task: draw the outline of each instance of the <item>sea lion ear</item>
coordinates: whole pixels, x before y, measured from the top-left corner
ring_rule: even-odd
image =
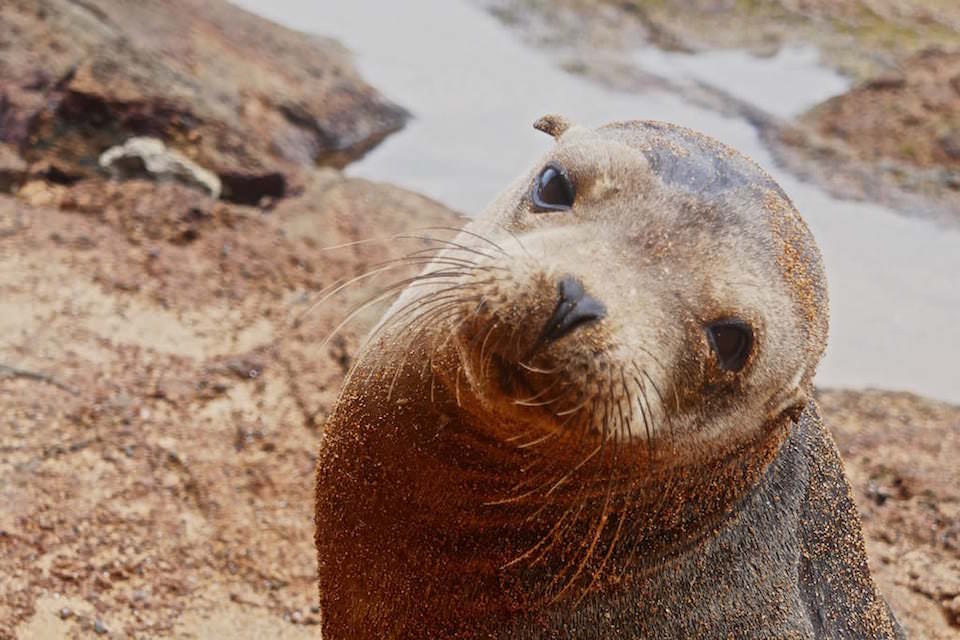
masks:
[[[798,402],[787,408],[785,412],[784,412],[793,423],[798,423],[800,420],[806,408],[807,403],[806,399],[802,402]]]
[[[547,134],[557,139],[565,133],[573,124],[563,116],[555,114],[547,114],[538,119],[534,124],[534,128]]]

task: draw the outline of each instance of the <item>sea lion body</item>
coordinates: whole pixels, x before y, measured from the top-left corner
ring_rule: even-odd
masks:
[[[325,429],[317,469],[316,536],[323,629],[326,640],[381,638],[895,638],[903,635],[869,575],[859,520],[837,451],[812,400],[812,378],[827,341],[826,290],[817,246],[784,192],[742,155],[693,131],[660,123],[632,122],[585,130],[554,117],[537,124],[559,141],[546,160],[520,179],[479,218],[429,256],[430,264],[396,301],[359,355]]]

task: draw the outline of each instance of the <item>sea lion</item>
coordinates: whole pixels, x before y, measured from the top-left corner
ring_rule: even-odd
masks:
[[[903,634],[869,574],[859,519],[839,456],[812,396],[812,379],[827,342],[827,289],[819,251],[809,230],[782,189],[751,160],[700,133],[664,123],[635,120],[589,129],[549,115],[534,125],[557,139],[552,152],[452,240],[409,258],[431,263],[420,276],[396,284],[404,290],[361,350],[325,428],[317,465],[316,536],[323,635],[326,640],[449,638],[543,639],[710,638],[895,638]]]

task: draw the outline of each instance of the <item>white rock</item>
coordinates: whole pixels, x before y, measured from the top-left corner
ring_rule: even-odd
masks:
[[[161,140],[149,137],[132,137],[123,144],[112,147],[101,154],[99,158],[100,166],[115,173],[123,173],[123,168],[117,164],[130,159],[138,159],[146,172],[160,179],[174,179],[188,184],[202,187],[214,198],[219,198],[221,191],[221,182],[217,175],[197,164],[176,150],[168,148]]]

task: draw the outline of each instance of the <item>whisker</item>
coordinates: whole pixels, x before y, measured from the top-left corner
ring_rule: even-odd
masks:
[[[532,260],[536,260],[530,253],[522,243],[517,235],[511,230],[507,228],[507,231],[513,238],[520,247],[523,252]]]
[[[563,365],[560,365],[554,369],[548,370],[533,367],[522,362],[516,363],[521,367],[528,371],[541,374],[548,375],[555,374],[563,369]]]
[[[294,321],[293,326],[298,327],[306,316],[311,313],[318,307],[346,288],[360,281],[401,266],[401,263],[391,263],[368,271],[352,278],[338,285],[334,284],[319,293],[319,298],[297,316]],[[451,275],[462,277],[468,275],[470,271],[454,272],[443,270],[437,270],[432,272],[427,272],[401,280],[389,286],[393,289],[420,280],[430,278],[442,273],[444,278]]]
[[[480,370],[480,375],[481,379],[487,379],[486,363],[484,356],[488,341],[495,330],[499,325],[499,321],[493,320],[483,340],[479,356]]]
[[[575,473],[592,459],[595,455],[601,451],[603,447],[603,442],[598,446],[579,463],[559,480],[546,492],[545,497],[550,495]]]
[[[555,415],[560,416],[564,416],[573,414],[579,411],[584,407],[591,402],[596,398],[596,394],[587,397],[582,403],[570,409],[560,412],[556,412]]]
[[[365,309],[393,294],[393,291],[387,291],[374,297],[359,305],[346,316],[328,335],[320,344],[320,350],[324,350],[332,338],[355,317]]]
[[[534,566],[539,562],[544,559],[557,542],[563,539],[567,531],[573,528],[579,520],[581,515],[586,507],[587,501],[581,499],[586,490],[586,484],[582,484],[574,497],[573,503],[558,520],[556,524],[547,535],[543,537],[539,543],[529,551],[533,551],[539,546],[546,542],[546,544],[538,555],[530,561],[530,567]],[[573,512],[573,517],[563,524],[564,517]]]
[[[647,355],[657,364],[661,367],[665,374],[669,375],[669,370],[655,354],[641,344],[638,344],[633,346],[635,346]]]
[[[465,301],[466,302],[476,300],[480,301],[469,314],[465,314],[463,318],[457,322],[457,324],[448,331],[447,335],[443,342],[439,344],[439,348],[445,347],[447,343],[465,323],[475,318],[479,311],[483,306],[487,298],[478,294]]]
[[[558,432],[556,431],[551,431],[543,436],[532,441],[517,445],[517,449],[524,449],[536,446],[556,436]]]
[[[462,228],[443,226],[429,226],[401,233],[357,240],[321,248],[320,251],[330,251],[357,246],[365,244],[380,243],[401,239],[414,239],[445,244],[451,246],[468,250],[475,252],[476,250],[459,244],[447,239],[430,236],[418,235],[419,232],[426,232],[443,230],[459,234],[464,233],[475,237],[491,245],[505,255],[507,254],[501,247],[492,241],[480,235]]]
[[[651,466],[653,462],[653,443],[651,429],[651,424],[653,420],[653,415],[651,406],[643,384],[638,378],[633,378],[642,396],[638,396],[638,402],[643,419],[646,435],[649,458]],[[649,422],[647,413],[649,412]]]
[[[514,401],[514,404],[521,406],[534,407],[542,407],[560,403],[575,394],[570,390],[565,388],[560,394],[548,400],[537,402]],[[564,386],[569,387],[570,383],[564,382]]]
[[[610,504],[612,499],[615,476],[616,448],[612,454],[612,459],[609,465],[611,471],[607,486],[604,502],[594,536],[579,565],[574,573],[569,579],[565,587],[558,593],[554,596],[553,601],[557,601],[563,594],[567,590],[574,585],[589,561],[592,557],[606,527],[607,522],[610,515]],[[586,594],[585,590],[577,601],[577,605]],[[595,581],[597,574],[594,574],[594,581]],[[593,580],[589,585],[592,586]]]
[[[320,346],[321,350],[325,349],[330,340],[357,315],[370,306],[394,294],[396,289],[405,281],[401,281],[400,283],[395,283],[387,288],[383,291],[373,296],[353,309],[334,329],[323,341]],[[408,279],[406,281],[412,281],[418,280],[420,276]],[[383,322],[380,326],[383,327],[387,323]]]
[[[614,552],[627,518],[626,508],[619,515],[616,528],[609,546],[607,552],[602,559],[600,565],[594,573],[592,579],[583,592],[580,599],[577,600],[578,604],[587,595],[594,586],[601,575],[609,560]],[[615,462],[616,456],[613,457]]]
[[[468,302],[476,297],[453,292],[464,289],[462,285],[448,287],[431,293],[408,303],[399,308],[381,321],[382,331],[387,328],[394,329],[399,322],[414,314],[413,319],[400,329],[400,333],[407,331],[413,323],[421,317],[417,313],[426,313],[434,310],[434,305],[447,301],[458,303]]]
[[[406,335],[410,344],[422,339],[423,334],[439,326],[443,326],[446,322],[458,320],[460,315],[464,313],[459,298],[444,302],[440,302],[427,309],[409,321],[399,335]],[[432,342],[430,358],[427,365],[432,366],[436,347],[437,335],[431,337]]]
[[[437,310],[438,306],[452,305],[454,306],[471,297],[448,292],[464,287],[458,286],[453,286],[435,291],[404,305],[383,318],[365,340],[362,348],[366,349],[372,342],[389,329],[394,330],[399,323],[410,316],[415,316],[396,333],[402,334],[408,331],[423,315]]]
[[[387,403],[392,399],[393,391],[400,374],[405,366],[407,358],[409,354],[409,349],[403,349],[403,356],[398,366],[396,366],[395,371],[388,389],[387,398]]]
[[[396,237],[403,239],[418,239],[437,242],[441,242],[446,246],[442,249],[451,250],[456,249],[474,254],[491,260],[496,259],[496,257],[478,249],[448,240],[437,239],[429,236],[420,236],[405,234]]]
[[[622,398],[618,398],[616,404],[616,409],[619,415],[619,433],[624,442],[628,441],[628,436],[625,432],[629,427],[625,420],[622,405]],[[622,388],[623,393],[629,395],[625,388]]]
[[[320,248],[321,251],[331,251],[365,244],[389,242],[389,241],[399,239],[403,236],[408,236],[420,232],[428,232],[434,230],[447,230],[457,233],[461,230],[451,227],[423,227],[403,232],[400,234],[395,234],[366,238]],[[427,237],[430,241],[445,242],[445,239],[431,237]]]
[[[559,517],[551,529],[534,545],[526,551],[502,566],[505,569],[510,567],[522,561],[533,553],[541,546],[551,539],[554,533],[562,524],[565,519],[574,508],[572,505]],[[537,563],[536,558],[531,564],[531,566]]]
[[[447,230],[466,234],[489,244],[506,256],[509,255],[502,247],[490,239],[482,235],[464,228],[455,228],[443,226],[426,227],[426,230]]]
[[[532,428],[527,430],[513,436],[504,439],[505,442],[510,443],[514,442],[523,438],[532,431],[536,430]]]
[[[543,395],[559,383],[563,379],[558,377],[549,385],[535,395],[525,399],[517,399],[512,402],[515,404],[521,406],[535,407],[540,406],[546,406],[557,402],[568,395],[565,391],[563,394],[548,400],[537,402],[534,401]],[[563,381],[563,386],[569,386],[570,382]]]
[[[461,400],[460,387],[460,375],[463,369],[462,365],[458,367],[456,375],[455,390],[456,401],[458,408],[462,408]]]

